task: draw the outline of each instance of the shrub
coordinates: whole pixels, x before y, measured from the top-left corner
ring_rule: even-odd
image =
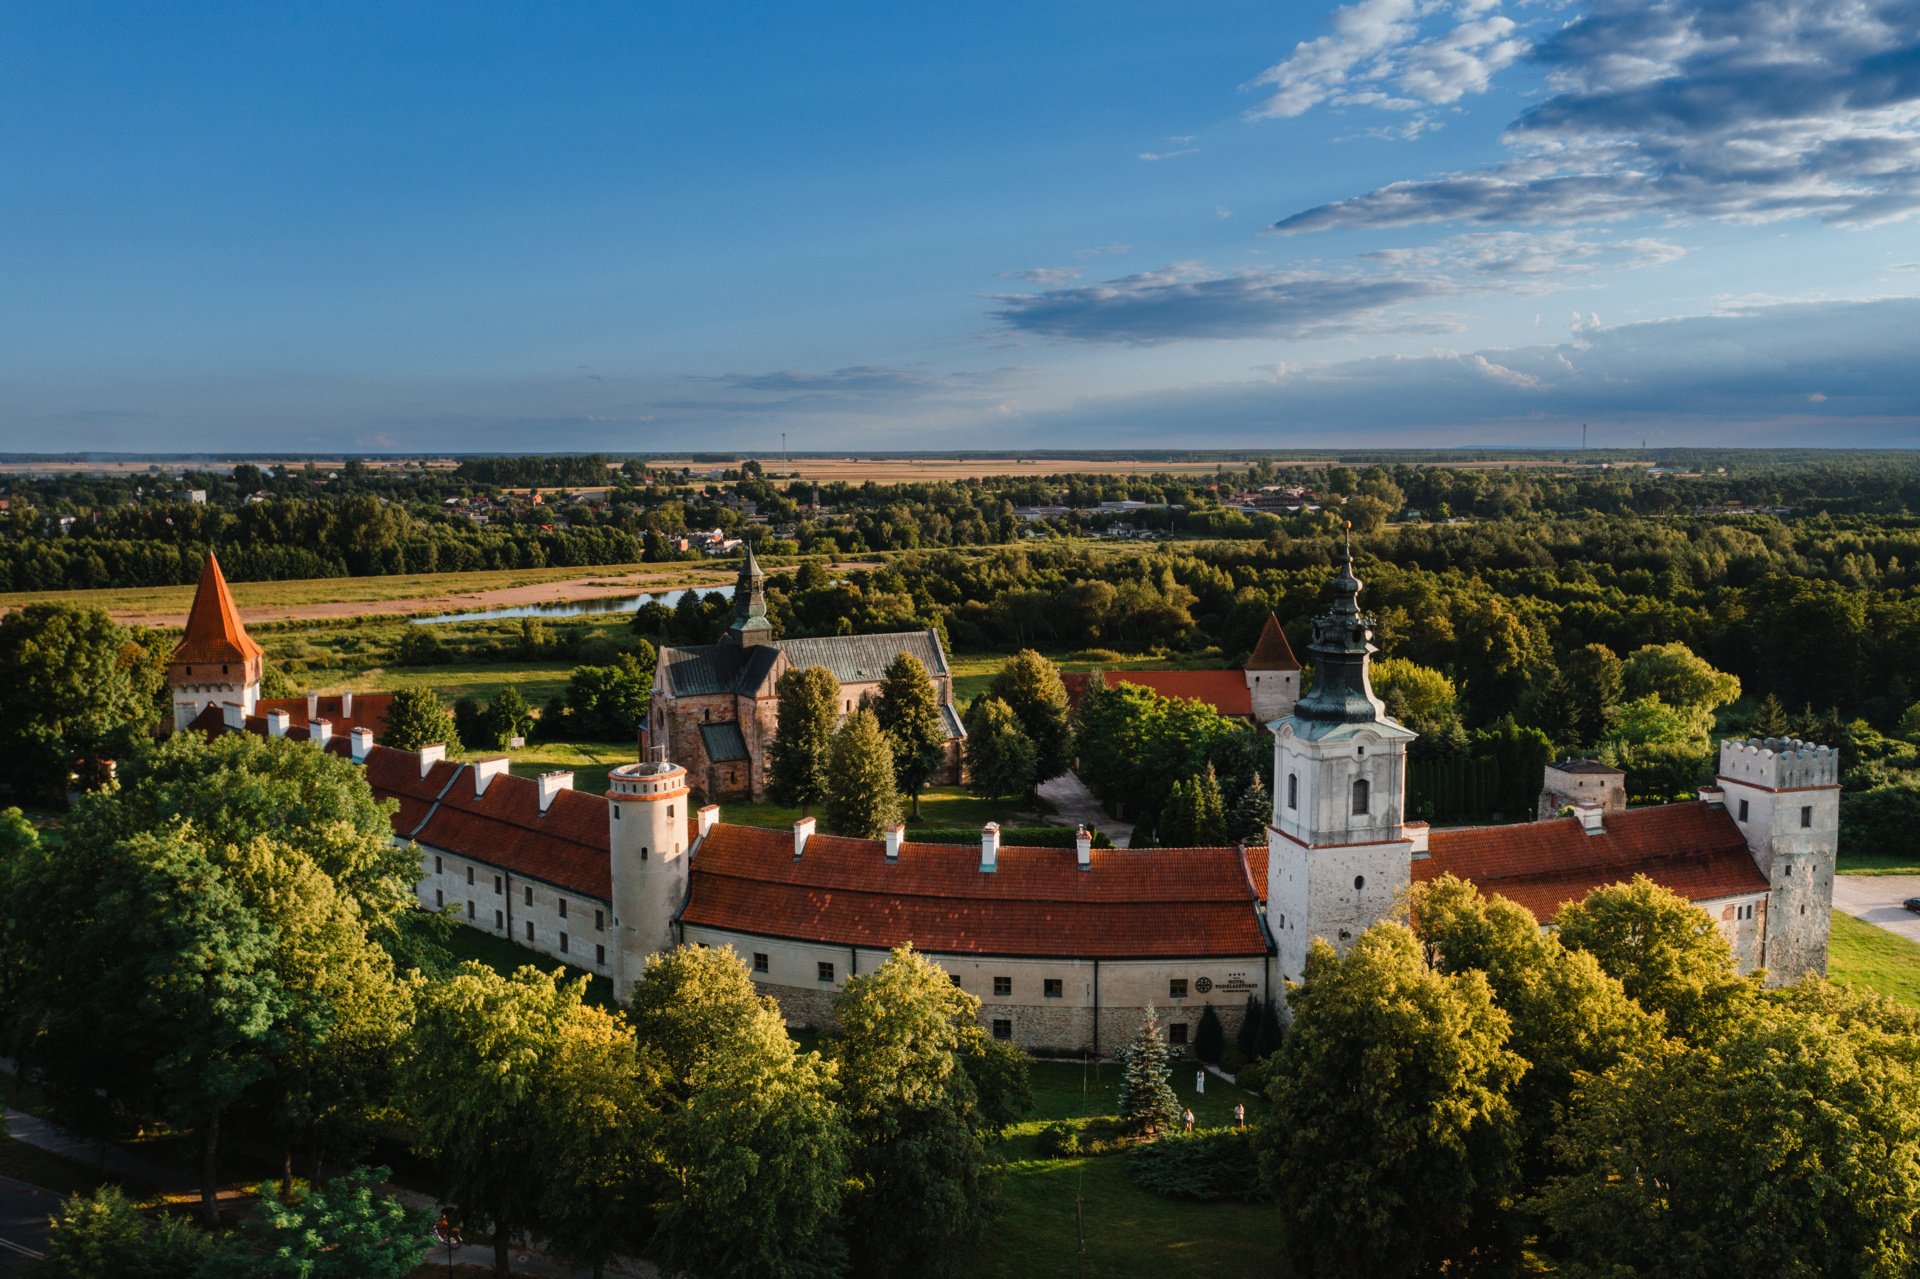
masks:
[[[1251,1065],[1251,1060],[1236,1048],[1227,1048],[1222,1055],[1219,1063],[1222,1070],[1238,1079],[1244,1071]]]
[[[1194,1038],[1194,1054],[1200,1062],[1211,1064],[1219,1064],[1224,1048],[1224,1029],[1217,1014],[1208,1001],[1203,1007]]]
[[[89,1197],[74,1196],[64,1203],[50,1225],[47,1258],[37,1273],[57,1279],[190,1279],[210,1251],[212,1240],[181,1219],[167,1216],[149,1218],[129,1202],[117,1187],[103,1187]]]
[[[1248,1062],[1243,1068],[1235,1072],[1237,1082],[1240,1087],[1257,1094],[1264,1094],[1269,1080],[1268,1071],[1270,1058]]]
[[[414,667],[449,663],[452,659],[452,655],[436,633],[428,626],[410,626],[402,635],[394,656],[394,665]]]
[[[1259,1201],[1263,1194],[1249,1131],[1238,1129],[1218,1129],[1189,1135],[1169,1134],[1156,1141],[1136,1147],[1128,1156],[1128,1171],[1139,1186],[1166,1197],[1200,1202],[1230,1200],[1250,1203]]]
[[[1067,1121],[1057,1121],[1042,1128],[1037,1139],[1037,1154],[1044,1159],[1057,1159],[1070,1157],[1078,1153],[1078,1129]]]
[[[1076,662],[1107,663],[1114,663],[1126,660],[1123,654],[1109,648],[1094,647],[1079,650],[1070,654],[1068,659]]]
[[[1076,828],[1056,825],[1003,827],[1001,831],[1002,846],[1070,848],[1075,846]],[[982,832],[976,828],[918,828],[908,827],[908,837],[911,842],[950,844],[978,844]],[[1112,848],[1111,840],[1100,831],[1092,831],[1092,846],[1096,848]]]

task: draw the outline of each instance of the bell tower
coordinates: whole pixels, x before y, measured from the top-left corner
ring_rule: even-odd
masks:
[[[1404,827],[1405,751],[1416,734],[1387,716],[1369,681],[1374,619],[1358,607],[1362,584],[1355,573],[1349,537],[1344,564],[1330,585],[1331,607],[1314,619],[1308,650],[1313,664],[1311,688],[1273,728],[1275,736],[1275,788],[1268,871],[1268,924],[1275,937],[1283,980],[1300,980],[1313,938],[1323,937],[1342,950],[1359,933],[1395,910],[1409,885],[1413,845]]]
[[[733,597],[733,620],[725,637],[726,641],[746,648],[770,642],[773,637],[771,624],[767,616],[765,592],[766,575],[758,564],[752,548],[748,545],[740,568]]]
[[[168,679],[174,708],[173,731],[182,731],[205,709],[229,703],[239,706],[243,715],[253,715],[258,702],[263,668],[263,650],[246,633],[215,555],[208,553],[181,640],[169,660]]]
[[[617,960],[614,973],[615,997],[623,1002],[642,973],[649,957],[673,946],[673,919],[686,900],[688,885],[688,791],[686,769],[667,762],[665,747],[654,747],[646,761],[622,765],[610,771],[608,793],[612,895]]]

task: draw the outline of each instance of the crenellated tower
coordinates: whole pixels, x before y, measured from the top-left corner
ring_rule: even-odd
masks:
[[[648,958],[673,946],[673,921],[686,899],[688,887],[688,790],[686,769],[667,762],[665,747],[656,747],[649,760],[619,766],[610,772],[608,789],[612,898],[617,955],[614,974],[615,997],[623,1002],[642,973]]]
[[[1839,749],[1792,739],[1767,738],[1722,742],[1717,780],[1727,809],[1742,833],[1760,871],[1769,882],[1762,961],[1770,984],[1788,984],[1809,973],[1826,974],[1839,822]]]
[[[1313,620],[1309,651],[1313,685],[1275,725],[1275,790],[1268,863],[1268,916],[1283,980],[1300,980],[1313,938],[1322,937],[1342,949],[1370,925],[1393,914],[1409,884],[1413,845],[1404,827],[1405,748],[1417,735],[1386,715],[1369,682],[1374,619],[1358,606],[1361,587],[1348,543],[1342,569],[1330,584],[1330,608]]]

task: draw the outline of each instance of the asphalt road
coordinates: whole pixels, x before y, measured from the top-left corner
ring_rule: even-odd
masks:
[[[1905,898],[1920,896],[1920,875],[1897,875],[1871,876],[1842,874],[1834,876],[1834,905],[1844,913],[1875,925],[1920,944],[1920,916],[1906,910],[1901,904]]]
[[[48,1217],[57,1209],[60,1199],[59,1195],[4,1177],[0,1177],[0,1279],[13,1279],[26,1274],[29,1259],[42,1255],[45,1244]]]

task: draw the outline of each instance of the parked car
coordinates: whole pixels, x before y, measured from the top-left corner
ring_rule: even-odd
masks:
[[[1909,911],[1920,915],[1920,897],[1911,897],[1904,900],[1902,904]]]

